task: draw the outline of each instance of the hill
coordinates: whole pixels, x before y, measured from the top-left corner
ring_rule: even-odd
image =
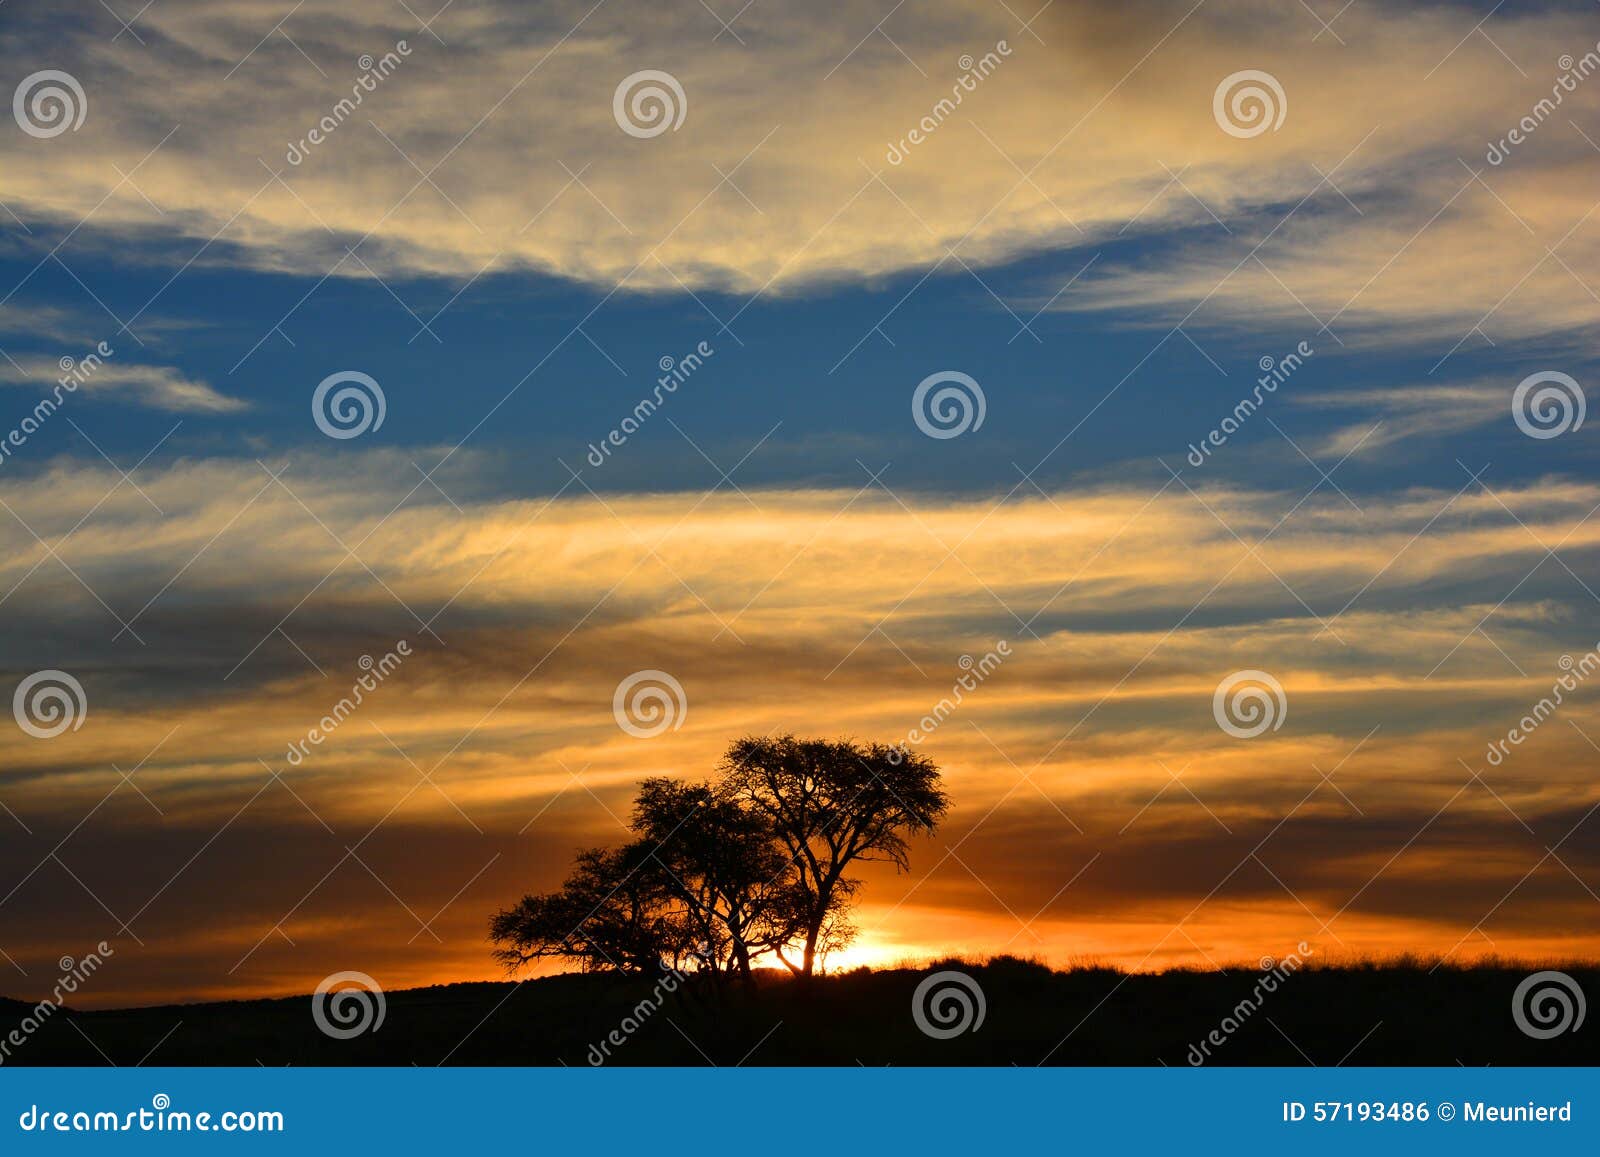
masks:
[[[1004,956],[984,964],[950,961],[925,969],[864,970],[820,978],[808,987],[771,973],[749,988],[687,984],[670,993],[648,980],[604,974],[572,974],[517,982],[456,984],[386,993],[382,1026],[349,1039],[332,1039],[315,1025],[310,997],[83,1012],[59,1011],[6,1060],[8,1064],[297,1065],[670,1065],[1189,1065],[1209,1038],[1203,1063],[1223,1065],[1591,1065],[1600,1063],[1600,1029],[1591,1023],[1543,1041],[1524,1034],[1511,1016],[1513,995],[1531,966],[1437,967],[1409,962],[1307,968],[1262,994],[1256,969],[1129,974],[1096,967],[1059,971]],[[960,969],[975,981],[985,1005],[981,1026],[939,1040],[918,1029],[912,1006],[919,984],[940,969]],[[1600,993],[1600,966],[1567,964],[1563,969],[1589,993]],[[1,1032],[24,1005],[0,1004]]]

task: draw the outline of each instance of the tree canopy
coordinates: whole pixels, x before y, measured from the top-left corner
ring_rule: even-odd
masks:
[[[658,777],[642,780],[628,827],[634,838],[619,848],[584,849],[560,890],[528,897],[490,918],[496,957],[513,969],[543,958],[571,959],[587,970],[647,972],[668,968],[748,975],[754,962],[770,954],[796,974],[808,976],[854,937],[847,910],[861,883],[846,872],[857,861],[883,860],[907,870],[912,837],[930,834],[949,808],[936,765],[925,756],[877,744],[782,737],[743,737],[729,746],[715,784]]]

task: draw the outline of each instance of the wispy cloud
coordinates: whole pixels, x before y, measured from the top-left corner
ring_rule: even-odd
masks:
[[[0,848],[0,865],[17,879],[110,790],[119,792],[68,860],[159,951],[129,958],[123,989],[169,997],[230,984],[289,992],[331,970],[355,919],[388,930],[368,938],[372,968],[419,982],[481,974],[481,910],[504,895],[554,882],[574,844],[612,840],[632,782],[648,773],[708,774],[731,734],[789,728],[886,737],[902,735],[945,696],[968,656],[1009,638],[1013,654],[925,744],[958,788],[952,839],[984,821],[960,857],[1018,910],[1035,911],[1097,851],[1104,866],[1029,938],[1030,951],[1103,951],[1137,964],[1156,937],[1128,920],[1169,926],[1293,808],[1298,818],[1261,856],[1328,918],[1463,784],[1488,740],[1521,717],[1562,671],[1557,659],[1595,646],[1589,595],[1574,574],[1540,563],[1553,540],[1580,577],[1600,550],[1600,526],[1583,522],[1600,492],[1585,482],[1401,492],[1359,514],[1336,497],[1310,499],[1255,552],[1242,545],[1271,529],[1298,496],[1228,487],[1190,494],[1079,488],[1011,502],[751,488],[741,496],[638,495],[394,506],[416,473],[403,452],[300,458],[277,482],[259,465],[209,459],[145,467],[136,494],[104,466],[68,462],[6,483],[6,503],[50,548],[10,519],[0,527],[4,654],[42,656],[83,679],[93,724],[44,744],[0,728],[0,795],[36,834]],[[1510,807],[1554,842],[1592,800],[1592,749],[1575,727],[1553,726],[1491,775],[1498,799],[1475,790],[1384,877],[1390,886],[1339,917],[1334,931],[1347,945],[1390,951],[1446,920],[1469,923],[1528,871],[1527,854],[1494,842]],[[994,946],[994,899],[962,872],[929,880],[875,874],[861,916],[873,944]],[[1264,939],[1298,939],[1307,914],[1253,870],[1193,930],[1217,951],[1245,955]],[[1229,672],[1268,669],[1289,696],[1286,727],[1252,742],[1230,739],[1213,719],[1212,692]],[[638,668],[670,670],[688,695],[685,727],[645,744],[615,726],[612,691]],[[357,831],[384,828],[362,849],[389,889],[432,914],[498,852],[503,858],[427,940],[357,866],[297,909]],[[414,654],[280,785],[287,746],[329,712],[364,666],[405,638]],[[1570,934],[1572,897],[1542,880],[1494,929],[1502,948],[1541,951]],[[47,889],[25,889],[4,910],[43,947],[69,920]],[[199,943],[188,917],[219,884],[232,896],[228,926]],[[142,909],[177,867],[171,848],[198,846],[227,824],[204,866]],[[1598,735],[1594,706],[1578,695],[1562,713]],[[134,768],[161,821],[111,767]],[[1593,845],[1572,839],[1569,862],[1587,872]],[[292,950],[270,933],[289,912]],[[262,854],[291,867],[262,874]],[[1322,768],[1355,805],[1320,783]]]
[[[108,359],[100,362],[93,371],[82,375],[75,388],[89,394],[100,394],[149,408],[168,412],[218,414],[239,412],[248,408],[248,402],[222,394],[205,382],[193,379],[171,366],[131,365]],[[11,364],[0,363],[0,385],[32,387],[53,385],[65,375],[57,362],[36,358],[26,358]]]
[[[0,334],[36,339],[42,337],[58,341],[86,344],[93,340],[94,330],[75,312],[64,308],[20,303],[15,300],[0,306]]]
[[[1393,387],[1316,392],[1293,395],[1291,405],[1332,413],[1351,410],[1362,411],[1362,420],[1322,434],[1314,443],[1313,454],[1335,458],[1376,454],[1381,449],[1412,438],[1444,439],[1506,418],[1510,410],[1511,390],[1500,380],[1447,385],[1415,384]]]
[[[825,23],[782,5],[755,5],[740,14],[741,43],[706,47],[709,16],[694,6],[641,21],[635,8],[490,4],[442,13],[443,45],[382,0],[297,9],[285,35],[263,38],[259,5],[168,0],[142,14],[152,42],[138,54],[92,70],[99,31],[88,22],[74,41],[49,28],[53,57],[82,60],[93,112],[81,131],[48,143],[13,133],[0,140],[0,194],[28,220],[74,222],[94,211],[75,244],[90,245],[97,230],[210,240],[203,259],[354,278],[405,270],[466,279],[485,269],[536,269],[607,288],[784,291],[946,265],[993,263],[1062,247],[1183,241],[1182,252],[1154,267],[1111,254],[1057,308],[1141,307],[1182,316],[1204,299],[1203,323],[1298,319],[1402,339],[1565,333],[1596,320],[1596,295],[1582,271],[1600,266],[1600,219],[1591,217],[1593,148],[1569,123],[1554,123],[1501,169],[1479,159],[1524,100],[1529,82],[1499,52],[1532,68],[1593,46],[1593,27],[1577,12],[1498,13],[1492,49],[1471,34],[1480,14],[1452,6],[1359,5],[1340,13],[1333,52],[1298,5],[1140,3],[1137,17],[1095,5],[1050,5],[1029,33],[988,0],[945,0],[892,14],[883,36],[850,4]],[[1281,129],[1246,141],[1223,132],[1213,118],[1213,91],[1224,76],[1265,63],[1283,83],[1289,108]],[[648,140],[627,136],[613,119],[613,91],[630,70],[666,62],[687,96],[682,128]],[[285,156],[353,87],[352,44],[374,53],[406,39],[410,55],[296,165]],[[961,53],[981,55],[1005,39],[1011,54],[897,165],[887,155],[957,81]],[[1569,94],[1561,118],[1595,121],[1600,83]],[[19,53],[29,45],[29,24],[9,33]]]

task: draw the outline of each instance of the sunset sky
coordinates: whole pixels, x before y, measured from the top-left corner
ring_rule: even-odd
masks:
[[[731,738],[781,732],[900,742],[986,651],[1011,652],[919,746],[943,768],[953,812],[904,873],[869,868],[847,964],[1000,952],[1155,970],[1288,953],[1567,956],[1600,953],[1600,674],[1581,682],[1600,629],[1600,415],[1577,421],[1600,381],[1600,5],[1571,3],[924,0],[597,2],[334,0],[10,0],[0,8],[0,95],[15,93],[0,152],[0,691],[59,670],[83,687],[80,724],[48,739],[0,726],[0,995],[35,996],[102,939],[116,954],[75,1002],[90,1007],[308,992],[333,971],[361,969],[389,988],[500,976],[485,936],[491,911],[558,883],[578,847],[620,842],[635,782],[650,774],[708,779]],[[612,694],[640,670],[667,671],[684,690],[674,729],[643,739],[618,726]],[[318,383],[349,370],[378,383],[384,418],[354,437],[328,437],[313,417]],[[1219,726],[1213,695],[1236,672],[1266,672],[1283,688],[1272,728],[1246,739]],[[982,391],[983,420],[929,437],[913,395],[930,375],[960,373]],[[410,652],[328,739],[295,764],[288,755],[365,670],[404,641]],[[682,123],[625,131],[625,80],[646,69],[671,75]],[[82,123],[42,127],[25,95],[69,75]],[[1272,125],[1230,119],[1227,79],[1265,73]],[[694,352],[701,363],[609,454],[593,451]],[[1567,672],[1580,685],[1505,754],[1488,755]],[[102,364],[33,429],[34,405],[102,342]],[[333,112],[387,52],[394,63],[348,115]],[[1259,392],[1260,406],[1201,454],[1209,434]]]

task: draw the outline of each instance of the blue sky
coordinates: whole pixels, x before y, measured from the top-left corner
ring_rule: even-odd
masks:
[[[153,251],[136,263],[64,249],[71,273],[38,255],[56,240],[42,229],[37,237],[12,237],[0,279],[26,283],[11,302],[72,317],[71,337],[17,331],[2,344],[14,358],[73,356],[104,336],[127,358],[168,365],[249,406],[237,413],[189,415],[151,461],[208,454],[280,456],[323,441],[310,417],[309,392],[328,373],[354,368],[375,376],[389,400],[385,425],[364,444],[411,447],[424,468],[460,442],[502,459],[492,484],[509,494],[548,494],[569,478],[558,458],[581,471],[584,455],[655,385],[660,357],[680,357],[705,340],[716,353],[665,412],[642,432],[586,480],[598,490],[702,490],[719,480],[700,449],[727,470],[770,432],[737,475],[741,485],[848,485],[888,462],[897,487],[1005,493],[1036,467],[1040,484],[1162,474],[1158,458],[1181,471],[1185,455],[1254,385],[1261,356],[1282,357],[1304,340],[1316,353],[1264,411],[1278,426],[1252,422],[1203,468],[1204,478],[1289,488],[1318,477],[1286,438],[1309,448],[1332,429],[1384,420],[1386,409],[1361,391],[1485,380],[1506,382],[1504,418],[1443,441],[1417,435],[1403,454],[1358,455],[1340,468],[1339,485],[1353,491],[1451,483],[1460,473],[1456,458],[1518,481],[1592,461],[1579,442],[1554,443],[1540,459],[1511,453],[1522,439],[1510,419],[1510,386],[1548,361],[1541,342],[1469,340],[1462,348],[1342,348],[1310,315],[1253,326],[1198,315],[1179,330],[1147,309],[1039,310],[1040,303],[1071,281],[1056,307],[1093,306],[1095,265],[1157,261],[1166,243],[1109,239],[969,272],[953,261],[941,269],[760,297],[737,293],[603,292],[537,273],[488,274],[469,284],[435,277],[329,278],[257,272],[207,260],[182,271]],[[910,419],[909,391],[924,376],[949,367],[975,376],[989,400],[985,425],[971,439],[929,450]],[[73,417],[121,465],[137,461],[177,420],[165,412],[111,398]],[[55,454],[91,452],[73,427],[57,424],[8,465],[12,471],[39,469]],[[1339,410],[1304,404],[1306,394],[1324,401],[1352,396]],[[1561,362],[1579,375],[1592,364],[1580,356]],[[1258,215],[1265,228],[1282,216],[1277,206]],[[118,331],[134,315],[138,343]]]
[[[124,354],[173,366],[249,407],[209,418],[195,413],[157,454],[282,452],[315,439],[302,399],[327,373],[352,368],[375,375],[393,402],[372,444],[451,447],[460,441],[505,455],[508,493],[547,493],[567,478],[554,458],[577,456],[648,388],[656,361],[709,339],[720,357],[672,406],[672,418],[719,462],[736,461],[780,420],[783,424],[740,473],[750,483],[849,482],[861,473],[855,460],[892,461],[900,485],[1005,492],[1071,429],[1077,432],[1043,463],[1040,477],[1056,481],[1158,471],[1156,457],[1180,457],[1247,389],[1255,361],[1309,339],[1319,352],[1271,414],[1288,435],[1308,446],[1329,429],[1385,417],[1381,398],[1313,410],[1305,400],[1422,385],[1514,383],[1552,360],[1579,376],[1594,363],[1576,334],[1526,325],[1468,325],[1407,339],[1407,317],[1352,318],[1364,338],[1342,347],[1346,325],[1321,332],[1330,311],[1274,254],[1315,261],[1317,244],[1387,215],[1403,230],[1441,208],[1406,177],[1404,169],[1450,170],[1450,147],[1486,175],[1461,236],[1532,213],[1499,187],[1522,165],[1529,180],[1589,147],[1561,123],[1497,173],[1469,151],[1507,119],[1499,107],[1435,142],[1407,143],[1392,181],[1370,170],[1317,182],[1362,135],[1385,137],[1381,119],[1325,141],[1306,128],[1274,166],[1260,193],[1212,195],[1211,182],[1146,162],[1127,192],[1139,212],[1113,228],[1078,225],[1095,207],[1044,196],[1060,219],[1035,239],[1007,239],[997,256],[879,264],[864,276],[831,269],[759,290],[727,262],[645,272],[622,283],[600,272],[557,277],[504,259],[483,275],[418,276],[402,235],[386,243],[382,219],[354,257],[334,265],[361,233],[300,223],[281,243],[209,229],[235,211],[229,204],[158,208],[135,178],[112,189],[113,205],[151,209],[136,226],[39,207],[7,232],[3,272],[11,308],[61,310],[72,340],[19,319],[0,343],[11,355],[73,356],[75,340],[99,340],[132,316],[148,350],[122,340]],[[711,192],[696,217],[796,251],[805,237],[772,224],[743,184],[766,184],[759,150],[742,175],[720,186],[669,137],[635,142],[619,135],[590,161]],[[1482,464],[1516,432],[1487,421],[1444,447],[1414,438],[1405,455],[1362,453],[1340,470],[1349,487],[1444,483],[1457,475],[1456,457]],[[907,422],[906,390],[943,368],[971,373],[994,396],[982,440],[927,449]],[[1133,276],[1213,254],[1223,270],[1275,228],[1262,245],[1252,301],[1205,303],[1152,354],[1151,346],[1202,297],[1155,294],[1121,305]],[[589,482],[598,489],[694,489],[717,476],[682,436],[660,421]],[[1270,425],[1257,421],[1205,472],[1290,487],[1308,466]],[[266,154],[289,183],[338,177],[359,148],[389,149],[398,112],[353,122],[297,168]],[[991,105],[938,126],[955,158],[1010,180],[1016,155],[989,132],[1007,109]],[[139,95],[140,133],[197,162],[216,151],[181,100]],[[106,449],[137,458],[170,426],[163,415],[111,403],[79,424]],[[881,175],[882,228],[911,238],[930,227],[909,182],[938,174],[854,158]],[[1501,59],[1476,37],[1451,60],[1465,85],[1480,68],[1514,100],[1549,88],[1532,60]],[[119,27],[106,12],[56,51],[114,83],[134,83],[138,68],[103,48]],[[310,101],[344,92],[329,52],[319,67],[273,36],[267,47]],[[409,198],[465,229],[464,173],[445,168]],[[1012,54],[1027,68],[1060,47],[1032,41],[1002,7],[948,19],[1019,40]],[[1291,63],[1334,49],[1316,27],[1283,16],[1265,56]],[[1587,5],[1501,6],[1496,23],[1520,28],[1581,26]],[[586,200],[609,232],[647,243],[588,179],[530,206]],[[1583,448],[1564,442],[1537,459],[1501,454],[1496,473],[1515,478],[1577,466]],[[21,51],[52,33],[50,14],[18,4],[5,33]],[[1518,294],[1582,297],[1593,289],[1550,262]],[[46,432],[18,471],[74,446],[71,428]],[[900,62],[918,106],[945,88],[919,64]],[[218,91],[235,106],[266,63],[253,57]],[[1219,135],[1223,175],[1270,140],[1231,141]],[[385,163],[408,183],[427,166],[396,143]],[[873,75],[887,69],[893,50],[876,41],[852,61]],[[376,6],[370,18],[402,37],[410,18]],[[777,153],[796,128],[778,123],[756,147]],[[413,28],[415,58],[453,51]],[[183,36],[153,24],[151,57]],[[1457,21],[1448,6],[1411,17],[1420,25]],[[1310,254],[1284,245],[1298,228],[1315,238]],[[706,50],[728,58],[740,50],[724,36]],[[690,21],[661,35],[704,40]],[[326,207],[318,200],[305,208],[324,225]],[[410,58],[387,84],[407,84]],[[491,423],[473,428],[510,391]],[[312,40],[334,33],[308,20]],[[1444,223],[1467,206],[1450,201]]]

